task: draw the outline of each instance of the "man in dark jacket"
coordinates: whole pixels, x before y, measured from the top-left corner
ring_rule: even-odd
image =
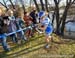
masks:
[[[34,10],[30,13],[30,17],[31,16],[33,20],[33,24],[36,24],[36,10]]]
[[[33,9],[30,14],[31,18],[33,19],[32,22],[33,22],[33,26],[35,26],[36,23],[37,25],[36,18],[36,11],[37,10]],[[32,36],[32,38],[35,32],[35,30],[33,30]],[[36,27],[32,28],[35,29],[35,28]]]

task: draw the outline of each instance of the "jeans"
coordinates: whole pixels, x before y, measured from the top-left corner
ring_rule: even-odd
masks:
[[[12,39],[13,43],[17,43],[18,41],[16,34],[14,34],[10,36]]]
[[[6,41],[8,39],[4,36],[3,35],[4,34],[0,34],[0,36],[2,36],[2,38],[0,38],[3,48],[5,51],[10,51],[10,47],[8,45]]]
[[[22,32],[19,32],[21,38],[25,41],[27,40],[26,35],[25,37],[24,31],[20,31]]]

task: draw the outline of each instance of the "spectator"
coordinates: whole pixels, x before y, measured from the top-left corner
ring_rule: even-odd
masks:
[[[34,24],[38,23],[36,21],[36,10],[34,9],[30,12],[30,16],[33,18],[32,22],[33,20],[33,24]]]
[[[15,18],[13,15],[13,11],[11,10],[9,10],[8,13],[9,16],[8,17],[10,22],[8,26],[8,31],[9,33],[14,32],[17,30]],[[16,43],[18,42],[17,38],[17,34],[13,34],[12,36],[11,34],[12,40],[15,44]]]
[[[24,14],[24,19],[26,26],[26,27],[32,24],[32,22],[33,18],[26,14],[28,13],[26,11]]]
[[[17,30],[21,30],[24,26],[24,22],[21,16],[21,13],[17,12],[16,18],[16,22]],[[19,36],[18,37],[23,39],[25,42],[27,39],[24,34],[24,31],[20,31],[22,32],[19,32]]]
[[[32,26],[33,24],[32,20],[33,20],[31,16],[27,15],[27,12],[25,12],[24,15],[25,26],[28,27],[28,26]],[[25,35],[28,35],[26,36],[28,40],[32,35],[32,29],[28,29],[28,31],[27,29]]]
[[[0,8],[0,39],[3,47],[5,51],[10,51],[10,49],[6,41],[7,40],[5,36],[4,35],[3,26],[4,28],[4,23],[2,15],[2,10]]]
[[[33,37],[36,30],[35,27],[36,29],[35,25],[37,24],[36,14],[36,10],[37,9],[33,8],[29,15],[34,19],[32,20],[34,28],[32,29],[35,29],[31,32],[33,32],[32,37]]]

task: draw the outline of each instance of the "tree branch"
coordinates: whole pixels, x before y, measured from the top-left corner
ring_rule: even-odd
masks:
[[[65,12],[68,12],[68,10],[75,1],[75,0],[71,1],[73,0],[67,0],[67,5],[66,6],[62,17],[59,23],[61,23],[63,19],[62,19],[65,15]]]
[[[7,6],[6,6],[2,3],[0,1],[0,4],[6,8],[8,10]]]
[[[15,9],[14,5],[11,0],[9,0],[13,8],[14,9]]]

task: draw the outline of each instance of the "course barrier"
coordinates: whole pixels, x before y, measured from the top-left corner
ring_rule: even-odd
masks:
[[[0,34],[0,39],[5,38],[3,37],[7,37],[14,34],[18,33],[27,29],[31,29],[35,26],[28,26],[28,27],[18,30],[14,32],[9,33],[7,34],[8,33]]]

